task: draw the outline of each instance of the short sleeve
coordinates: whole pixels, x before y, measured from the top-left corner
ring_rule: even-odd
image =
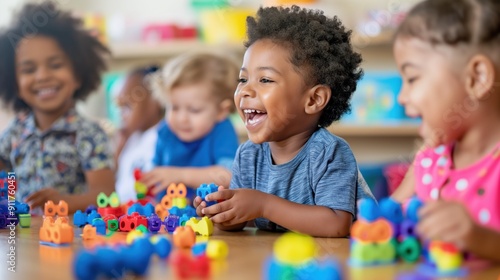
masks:
[[[158,133],[158,137],[156,142],[154,154],[152,160],[152,164],[154,167],[161,166],[162,160],[162,151],[163,141],[164,141],[161,137],[161,135],[159,131]]]
[[[355,216],[356,198],[356,194],[358,182],[358,169],[357,164],[350,148],[346,143],[339,139],[332,144],[322,147],[316,147],[312,154],[310,171],[312,180],[311,184],[313,187],[315,204],[328,207],[334,210],[340,210],[348,212]]]
[[[217,128],[214,132],[214,142],[213,153],[216,165],[222,166],[229,170],[232,170],[232,166],[238,146],[238,138],[234,129],[230,121],[227,119],[220,123]]]
[[[1,133],[0,138],[0,160],[6,167],[6,169],[12,169],[12,166],[10,160],[10,155],[12,151],[12,143],[15,132],[15,121],[13,121],[6,130]]]
[[[104,131],[96,124],[92,124],[81,131],[77,132],[77,149],[83,170],[87,171],[100,169],[111,168],[113,167],[113,160],[108,138]]]
[[[240,161],[241,157],[240,156],[243,145],[238,148],[233,162],[232,169],[232,175],[230,185],[230,189],[238,189],[244,187],[242,184],[241,179],[240,165]]]

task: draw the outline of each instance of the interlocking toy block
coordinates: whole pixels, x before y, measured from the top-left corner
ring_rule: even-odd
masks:
[[[400,228],[400,232],[401,238],[414,237],[416,237],[416,223],[413,221],[409,219],[405,219],[401,224]]]
[[[91,225],[93,220],[98,218],[102,218],[101,215],[96,212],[98,211],[92,210],[92,211],[89,215],[88,213],[87,219],[87,223]]]
[[[185,185],[181,183],[179,184],[171,183],[167,189],[167,195],[172,198],[182,198],[186,197],[187,193],[187,189]]]
[[[104,217],[108,215],[113,215],[117,217],[119,217],[125,214],[122,207],[105,207],[103,208],[98,208],[97,211],[102,217]]]
[[[413,263],[419,260],[420,259],[421,251],[420,242],[414,237],[408,237],[403,240],[403,241],[399,243],[397,250],[398,256],[404,261],[408,263]]]
[[[151,241],[151,242],[154,247],[154,250],[160,259],[164,259],[168,257],[170,254],[172,247],[171,243],[166,237],[162,236],[155,236],[149,240]]]
[[[119,225],[120,231],[124,231],[126,232],[130,231],[134,229],[141,224],[147,227],[147,220],[146,218],[141,216],[136,212],[135,212],[130,215],[125,215],[119,218]]]
[[[401,205],[393,199],[392,198],[388,198],[386,199],[382,199],[379,204],[381,215],[392,223],[396,227],[400,225],[404,218],[403,211]]]
[[[85,225],[82,231],[82,235],[81,235],[83,240],[93,240],[96,238],[97,234],[97,229],[91,225],[90,224],[86,224],[88,225]]]
[[[31,214],[19,214],[19,225],[24,228],[29,228],[31,224]]]
[[[408,204],[406,212],[407,212],[407,216],[412,222],[417,223],[418,223],[419,219],[418,214],[418,210],[423,206],[423,202],[419,199],[415,197],[412,197],[408,203]]]
[[[383,243],[362,243],[354,241],[351,244],[351,256],[350,261],[351,265],[357,266],[376,265],[389,264],[394,262],[396,258],[396,249],[395,242],[391,241]]]
[[[60,200],[58,204],[56,205],[53,203],[54,202],[50,200],[45,203],[44,208],[44,216],[57,216],[55,215],[62,216],[68,216],[68,205],[64,200]]]
[[[128,215],[130,215],[134,212],[136,212],[143,216],[150,216],[150,215],[155,213],[155,211],[154,206],[150,203],[148,203],[145,205],[144,206],[139,204],[140,203],[135,203],[129,207],[127,211]]]
[[[185,226],[187,221],[193,217],[188,216],[187,214],[183,214],[179,219],[179,225],[181,226]]]
[[[387,220],[380,218],[371,223],[361,219],[357,220],[353,225],[351,231],[351,237],[358,242],[365,243],[373,243],[371,242],[383,243],[388,242],[393,236],[393,229],[391,225]]]
[[[314,259],[318,250],[316,244],[314,240],[311,236],[296,233],[292,232],[287,232],[280,237],[276,240],[273,247],[274,257],[281,263],[294,266],[300,265],[308,262]]]
[[[196,243],[191,249],[191,251],[194,256],[198,256],[204,254],[206,254],[207,244],[207,242],[198,242],[200,243]]]
[[[157,204],[155,207],[155,212],[158,217],[162,220],[164,220],[169,214],[168,210],[161,205],[162,204]]]
[[[164,196],[163,197],[161,200],[159,205],[164,209],[166,210],[170,209],[173,205],[172,196],[171,198],[168,194]]]
[[[119,230],[119,223],[117,219],[112,219],[108,220],[106,224],[107,224],[107,227],[109,230],[114,232]]]
[[[173,198],[172,201],[172,206],[178,207],[178,208],[182,209],[186,207],[188,205],[187,200],[186,198]]]
[[[4,214],[0,214],[0,229],[2,229],[6,228],[7,224],[8,224],[7,221],[7,216]]]
[[[229,252],[229,248],[226,242],[222,240],[209,240],[207,243],[206,249],[206,253],[208,257],[212,260],[222,260],[226,259]]]
[[[91,213],[92,213],[93,210],[97,211],[99,209],[94,205],[90,205],[86,208],[85,212],[87,215]]]
[[[191,206],[186,206],[185,208],[181,209],[177,207],[174,206],[169,209],[169,213],[172,215],[175,215],[180,217],[185,214],[190,217],[196,217],[196,209],[195,209]]]
[[[179,221],[180,217],[175,215],[169,215],[164,221],[165,227],[168,233],[173,233],[175,230],[179,225]]]
[[[176,276],[180,279],[208,279],[210,274],[210,263],[208,258],[206,255],[202,255],[194,257],[191,256],[182,252],[174,252],[170,258],[170,262],[174,269]]]
[[[82,212],[81,210],[78,210],[74,213],[73,218],[73,223],[75,226],[82,227],[88,223],[87,220],[87,214]]]
[[[205,201],[207,206],[209,206],[213,205],[217,203],[216,201],[206,201],[205,198],[207,194],[213,193],[218,191],[218,186],[212,183],[210,184],[203,184],[199,186],[196,190],[196,195],[200,197],[203,201]]]
[[[58,245],[70,243],[73,241],[74,232],[72,227],[66,222],[53,222],[53,218],[49,215],[48,219],[44,219],[44,221],[39,233],[40,239],[41,244],[58,244]]]
[[[155,214],[151,214],[147,219],[148,223],[148,230],[153,233],[158,233],[156,232],[160,231],[162,224],[163,224],[161,219]]]
[[[196,233],[203,236],[211,236],[213,233],[213,222],[206,216],[199,220],[193,217],[186,222],[186,226],[191,227],[195,233]]]
[[[436,265],[439,271],[443,272],[447,272],[456,270],[460,268],[463,261],[463,257],[461,253],[455,246],[450,243],[439,242],[437,241],[432,241],[429,246],[429,251],[431,259]]]
[[[97,219],[93,219],[92,224],[92,226],[96,228],[97,233],[101,235],[106,235],[106,224],[103,219],[99,218],[95,218]]]
[[[16,199],[15,204],[15,213],[18,214],[29,214],[30,212],[30,206],[28,204],[19,202]]]
[[[114,215],[112,214],[108,214],[108,215],[101,216],[104,218],[102,218],[106,225],[106,229],[108,225],[108,221],[111,220],[115,220],[119,219]]]
[[[126,237],[126,243],[130,245],[131,244],[133,243],[135,239],[144,237],[145,235],[142,231],[135,229],[130,231],[129,231]]]
[[[371,222],[372,222],[380,218],[381,215],[379,207],[376,202],[372,199],[362,199],[359,203],[358,207],[359,211],[358,216],[366,221]]]
[[[178,226],[173,233],[173,241],[175,246],[179,248],[193,248],[191,247],[195,244],[196,238],[196,237],[195,233],[191,227],[187,226]]]

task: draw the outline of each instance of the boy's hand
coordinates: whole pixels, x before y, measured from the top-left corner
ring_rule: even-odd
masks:
[[[463,250],[467,249],[469,241],[472,236],[474,231],[477,226],[470,216],[466,208],[461,203],[455,202],[437,201],[433,201],[426,204],[420,209],[419,214],[421,219],[417,227],[417,231],[424,239],[431,240],[436,240],[453,243],[458,247]]]
[[[196,214],[200,217],[206,216],[202,213],[202,209],[206,208],[206,202],[203,201],[201,197],[197,196],[196,196],[193,202],[193,205],[196,210]]]
[[[43,208],[46,202],[50,200],[57,204],[59,200],[64,200],[64,196],[59,193],[56,189],[52,188],[44,188],[32,194],[26,198],[26,203],[29,204],[31,209],[33,209],[39,207]]]
[[[267,195],[264,193],[256,190],[244,189],[225,189],[205,196],[207,201],[222,201],[209,207],[199,207],[201,214],[209,216],[214,223],[218,223],[224,226],[230,226],[243,223],[263,216],[263,209],[266,202],[265,202]]]
[[[179,173],[178,168],[164,167],[157,167],[151,171],[143,174],[140,181],[147,186],[155,186],[152,191],[154,195],[162,191],[166,190],[171,183],[176,183],[182,181],[178,179]]]

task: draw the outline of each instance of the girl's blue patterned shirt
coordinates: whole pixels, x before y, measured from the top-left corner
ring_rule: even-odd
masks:
[[[41,131],[36,127],[34,114],[19,114],[0,137],[0,159],[6,166],[8,171],[16,172],[17,186],[16,198],[22,201],[31,194],[43,188],[55,188],[61,193],[67,194],[84,193],[87,189],[85,175],[86,171],[95,170],[113,167],[112,153],[109,144],[108,138],[104,131],[95,123],[85,119],[78,114],[75,109],[71,109],[65,115],[60,118],[46,131]]]

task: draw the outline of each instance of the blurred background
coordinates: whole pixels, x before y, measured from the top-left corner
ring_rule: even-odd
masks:
[[[92,29],[99,38],[109,46],[112,52],[108,71],[103,78],[102,88],[84,103],[78,105],[79,113],[98,121],[111,135],[119,125],[119,113],[114,101],[114,89],[126,72],[136,67],[153,64],[162,65],[170,58],[183,52],[208,49],[223,52],[241,61],[244,51],[242,44],[245,38],[245,20],[248,15],[253,15],[259,6],[295,4],[306,7],[320,9],[330,16],[337,15],[347,27],[353,30],[352,42],[357,51],[361,53],[364,61],[362,65],[365,73],[352,100],[352,112],[331,127],[330,131],[343,138],[351,145],[363,173],[377,197],[387,196],[398,185],[419,144],[417,121],[406,118],[402,107],[397,102],[397,95],[401,86],[401,79],[398,74],[392,54],[392,34],[407,12],[419,0],[207,0],[57,0],[61,8],[70,10],[83,19],[87,27]],[[15,12],[25,3],[40,1],[17,0],[0,0],[0,28],[7,25]],[[4,130],[12,118],[12,113],[2,107],[0,114],[0,131]],[[246,133],[237,115],[233,119],[242,141],[246,141]]]

